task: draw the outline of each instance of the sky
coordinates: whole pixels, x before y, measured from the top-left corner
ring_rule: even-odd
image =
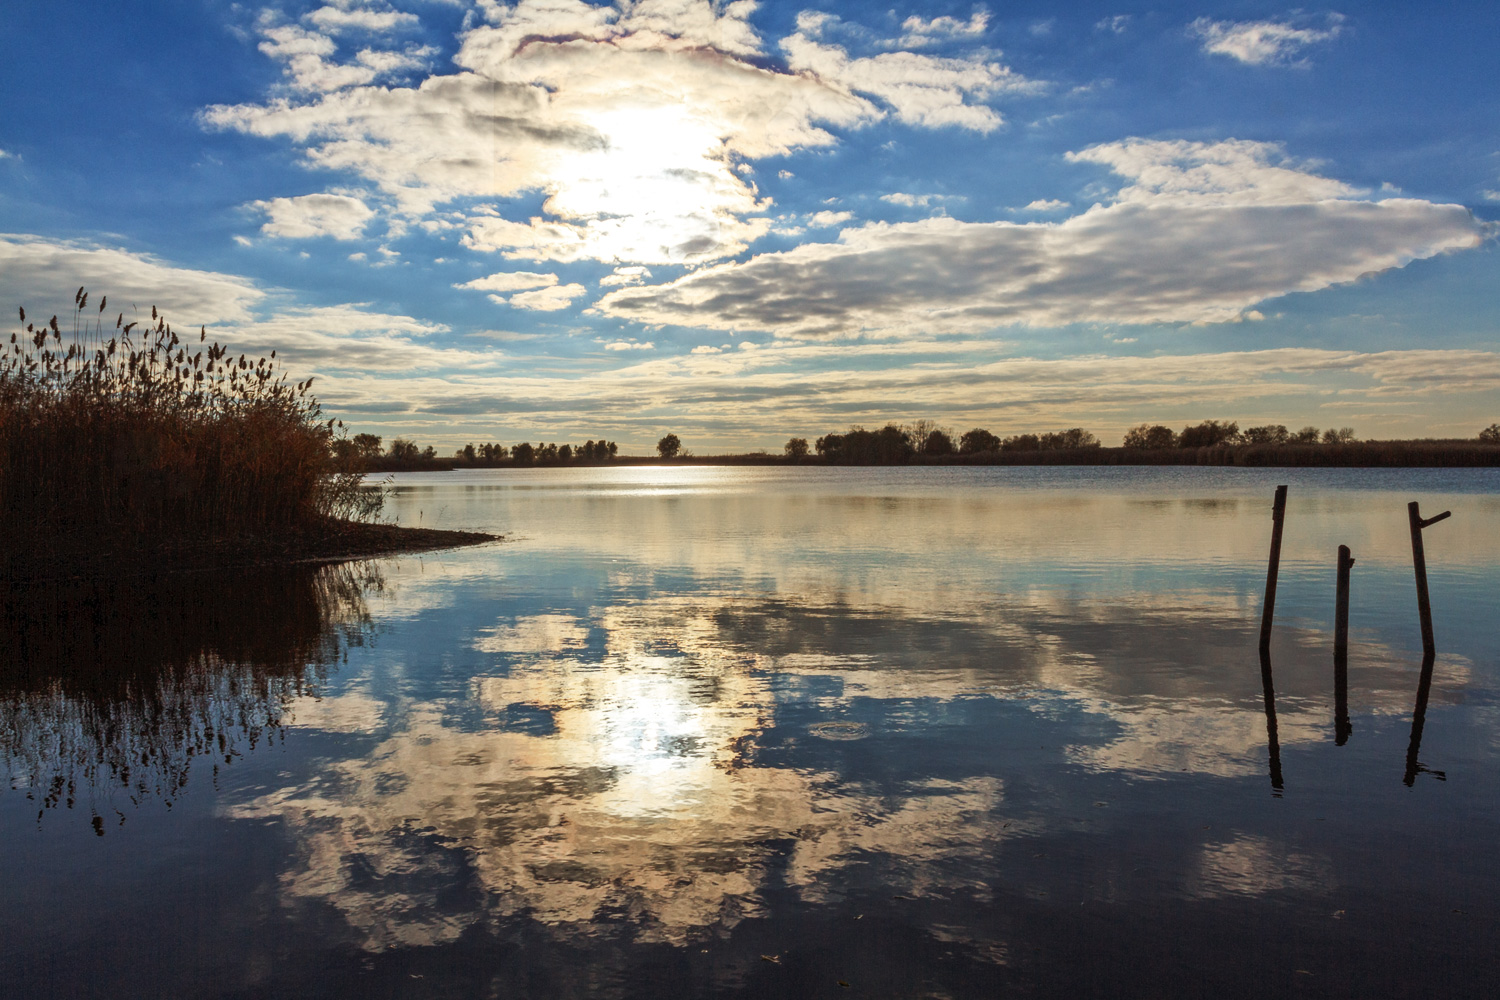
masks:
[[[0,306],[66,318],[79,284],[131,318],[159,305],[179,330],[202,325],[237,352],[277,354],[352,431],[408,437],[446,453],[469,442],[618,440],[624,452],[645,452],[668,431],[698,454],[780,448],[789,437],[922,419],[1004,435],[1085,426],[1111,445],[1140,422],[1352,427],[1361,438],[1469,437],[1500,418],[1500,60],[1500,7],[1489,2],[1292,8],[1253,3],[1127,4],[811,3],[687,0],[346,0],[268,5],[179,0],[124,5],[10,0],[0,30],[9,57],[0,68]]]

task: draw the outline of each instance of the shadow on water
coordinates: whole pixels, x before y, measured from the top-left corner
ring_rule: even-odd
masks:
[[[213,771],[277,737],[287,708],[295,697],[316,692],[350,647],[364,644],[372,629],[363,596],[384,583],[371,564],[342,564],[223,573],[61,581],[0,588],[0,753],[11,787],[38,802],[38,822],[49,808],[87,808],[97,834],[105,833],[104,812],[125,820],[121,805],[159,798],[169,807],[187,783],[194,759],[211,759]]]

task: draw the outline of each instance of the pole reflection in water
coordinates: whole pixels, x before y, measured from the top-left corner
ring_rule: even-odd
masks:
[[[276,737],[292,699],[317,691],[348,646],[362,644],[370,624],[362,596],[381,579],[367,564],[241,572],[33,582],[25,588],[0,588],[0,758],[14,787],[38,802],[38,822],[50,807],[88,807],[96,834],[127,818],[122,806],[154,798],[170,804],[186,785],[194,759],[212,760],[212,772]]]
[[[1267,740],[1270,778],[1275,795],[1279,796],[1284,789],[1280,752],[1271,659],[1268,650],[1262,647],[1260,651],[1260,659],[1264,707],[1266,719]]]
[[[1426,767],[1419,759],[1420,748],[1425,722],[1425,717],[1434,673],[1435,653],[1429,652],[1424,655],[1414,710],[1404,778],[1404,782],[1408,787],[1413,786],[1419,773],[1427,773],[1440,780],[1446,780],[1446,772]]]

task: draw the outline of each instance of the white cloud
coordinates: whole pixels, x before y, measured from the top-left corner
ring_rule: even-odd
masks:
[[[1345,183],[1314,174],[1306,166],[1286,158],[1278,144],[1232,139],[1214,143],[1128,139],[1120,142],[1103,144],[1066,156],[1069,161],[1099,163],[1134,182],[1116,193],[1115,202],[1154,203],[1165,200],[1177,205],[1293,205],[1354,198],[1366,193]]]
[[[791,70],[806,72],[859,93],[873,96],[890,106],[898,120],[906,124],[933,127],[953,126],[989,134],[1003,122],[996,110],[978,102],[1001,93],[1035,93],[1042,86],[1005,66],[979,55],[966,58],[941,58],[902,51],[883,53],[871,57],[851,58],[845,49],[800,32],[780,42]]]
[[[375,33],[391,31],[398,28],[415,27],[420,19],[414,14],[392,10],[376,11],[364,8],[347,9],[331,6],[324,6],[305,15],[304,19],[331,33],[350,31],[359,31]]]
[[[1071,203],[1067,201],[1052,199],[1038,199],[1029,203],[1021,209],[1022,211],[1044,213],[1052,212],[1069,207]]]
[[[787,40],[788,69],[770,66],[748,18],[755,5],[747,0],[642,0],[598,7],[580,0],[522,0],[512,5],[486,4],[486,22],[462,34],[454,74],[430,76],[415,86],[371,84],[425,60],[429,51],[366,52],[340,63],[334,38],[299,25],[262,23],[266,54],[285,63],[291,85],[308,96],[206,109],[204,124],[267,137],[285,137],[301,148],[310,166],[360,175],[391,198],[405,217],[429,220],[439,205],[541,192],[543,211],[531,219],[504,218],[497,210],[464,209],[469,248],[526,260],[700,263],[739,253],[768,231],[767,203],[741,169],[748,161],[836,143],[828,128],[856,127],[892,115],[909,125],[994,130],[1001,118],[983,102],[994,95],[1035,90],[1037,85],[987,57],[943,58],[889,51],[864,60],[800,33]]]
[[[650,350],[654,349],[654,344],[650,342],[639,342],[632,340],[619,340],[605,344],[605,350],[617,352],[622,351]]]
[[[812,228],[829,228],[840,225],[853,218],[853,213],[848,211],[837,212],[825,210],[816,213],[809,217],[807,221],[808,226]]]
[[[0,160],[11,159],[19,159],[15,155],[3,149],[0,149]]]
[[[899,192],[895,192],[879,196],[881,201],[910,208],[925,207],[936,203],[954,200],[965,200],[960,197],[928,193],[929,194],[918,194]]]
[[[289,198],[285,197],[250,203],[253,207],[267,214],[269,220],[261,226],[262,233],[277,238],[298,239],[328,236],[341,240],[358,239],[375,213],[359,197],[322,193]]]
[[[1327,15],[1326,28],[1298,27],[1290,23],[1270,21],[1240,22],[1215,21],[1208,18],[1199,18],[1189,25],[1189,33],[1203,40],[1203,52],[1228,56],[1248,65],[1284,65],[1292,62],[1295,54],[1309,45],[1329,41],[1338,36],[1342,28],[1343,16],[1335,13]]]
[[[1488,189],[1481,191],[1482,197],[1491,202],[1500,202],[1500,190],[1491,190]]]
[[[603,8],[573,0],[524,0],[511,6],[491,6],[488,23],[467,32],[455,59],[461,72],[428,78],[415,87],[348,87],[299,103],[287,100],[209,108],[205,123],[264,136],[286,136],[304,148],[310,165],[359,173],[394,198],[404,212],[420,218],[444,202],[543,192],[545,214],[529,221],[479,215],[470,220],[469,246],[530,260],[600,259],[652,263],[695,262],[738,252],[766,231],[761,197],[736,167],[743,161],[834,143],[822,125],[850,126],[879,117],[878,108],[834,82],[761,66],[759,40],[746,19],[753,3],[712,4],[706,0],[652,0]],[[274,27],[293,45],[326,62],[332,41],[299,28]],[[308,64],[303,89],[332,90],[344,80],[323,80],[324,68]]]
[[[918,16],[910,16],[902,24],[903,35],[899,38],[896,44],[902,47],[915,48],[955,39],[974,39],[983,35],[988,25],[989,13],[982,9],[973,13],[967,22],[951,16],[941,16],[926,20]]]
[[[453,286],[459,288],[482,290],[504,293],[537,289],[555,286],[559,280],[557,274],[530,272],[500,272]]]
[[[264,39],[258,48],[269,57],[284,64],[284,72],[295,90],[322,94],[368,85],[380,78],[421,66],[435,51],[428,48],[413,48],[405,52],[364,49],[356,54],[353,63],[332,61],[338,47],[329,35],[292,24],[278,24],[274,13],[264,12],[258,29]]]
[[[942,217],[904,224],[875,223],[843,231],[837,244],[812,244],[697,271],[668,284],[610,291],[595,306],[604,315],[643,322],[806,337],[887,334],[980,332],[1004,325],[1053,326],[1084,322],[1131,324],[1230,321],[1268,298],[1299,291],[1314,291],[1441,252],[1478,245],[1482,228],[1463,207],[1411,199],[1361,200],[1350,186],[1283,163],[1276,146],[1232,141],[1216,144],[1128,140],[1072,154],[1074,161],[1102,163],[1130,180],[1114,200],[1057,223],[968,223]]]
[[[575,299],[586,293],[586,289],[582,284],[571,283],[516,294],[510,297],[509,304],[518,308],[537,311],[557,311],[569,307]]]
[[[643,266],[624,266],[615,268],[613,272],[599,280],[600,286],[618,286],[639,284],[651,276],[650,270]]]
[[[786,180],[793,178],[796,175],[791,171],[783,169],[778,171],[777,175],[779,179]]]
[[[25,234],[0,234],[0,302],[29,309],[35,316],[44,318],[69,308],[78,286],[85,286],[95,297],[108,296],[114,315],[123,312],[127,321],[149,317],[151,305],[159,306],[173,324],[183,327],[248,320],[253,309],[266,295],[246,279],[227,274],[177,267],[155,256],[84,241],[66,241]]]
[[[1123,14],[1104,18],[1095,23],[1095,29],[1099,31],[1106,31],[1116,34],[1122,34],[1128,29],[1132,16],[1128,14]]]

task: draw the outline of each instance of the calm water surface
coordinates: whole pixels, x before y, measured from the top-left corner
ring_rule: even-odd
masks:
[[[1493,470],[953,469],[801,470],[693,467],[398,475],[392,511],[402,523],[504,532],[507,543],[340,567],[7,590],[0,667],[0,860],[0,993],[9,996],[443,997],[888,996],[1466,996],[1486,994],[1497,974],[1500,903],[1500,478]],[[1426,532],[1438,652],[1423,718],[1414,720],[1421,661],[1405,502],[1455,515]],[[1269,689],[1255,651],[1275,483],[1291,484]],[[1346,727],[1338,723],[1331,644],[1335,548],[1355,551]]]

